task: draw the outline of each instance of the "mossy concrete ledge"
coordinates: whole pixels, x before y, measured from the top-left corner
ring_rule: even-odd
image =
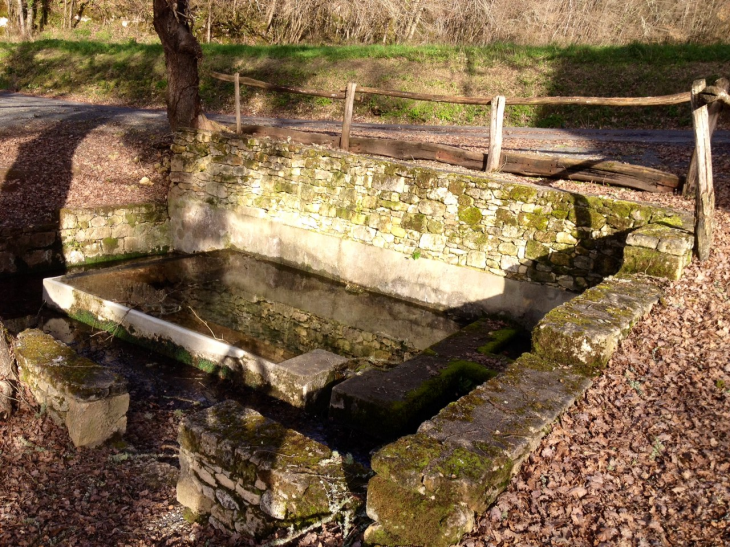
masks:
[[[662,291],[657,280],[640,274],[610,278],[550,312],[540,321],[533,331],[532,342],[534,352],[541,357],[567,365],[591,375],[597,374],[606,365],[621,341],[628,333],[633,325],[648,313],[661,296]]]
[[[118,434],[123,434],[126,429],[126,415],[129,405],[129,397],[126,380],[108,369],[76,354],[72,349],[39,330],[32,329],[20,333],[14,347],[21,381],[28,385],[37,401],[44,406],[56,422],[67,427],[72,442],[78,447],[94,447]]]
[[[415,429],[421,421],[432,415],[456,397],[454,393],[465,392],[463,386],[476,386],[498,374],[493,367],[495,363],[482,353],[486,350],[500,349],[498,340],[503,343],[517,334],[516,330],[496,330],[489,319],[477,321],[432,346],[414,358],[387,371],[372,369],[336,385],[332,391],[329,414],[331,418],[379,438],[392,438],[407,431]]]
[[[227,401],[190,416],[182,422],[179,433],[181,471],[177,488],[177,500],[197,515],[206,517],[212,525],[224,531],[261,539],[282,528],[300,529],[336,512],[352,509],[355,502],[348,485],[357,483],[358,477],[346,472],[342,458],[325,446],[232,401]]]
[[[621,272],[626,274],[639,273],[675,280],[680,279],[684,268],[691,262],[691,256],[694,243],[693,238],[693,233],[680,227],[661,224],[649,224],[630,233],[627,238]]]
[[[551,423],[588,388],[590,379],[563,366],[543,360],[532,354],[524,354],[504,372],[443,409],[437,416],[423,423],[416,434],[403,437],[379,450],[373,457],[372,468],[377,474],[368,485],[367,513],[376,522],[365,532],[366,543],[388,545],[420,545],[430,547],[444,547],[458,542],[462,535],[473,529],[476,514],[483,512],[504,488],[523,460],[537,445]]]

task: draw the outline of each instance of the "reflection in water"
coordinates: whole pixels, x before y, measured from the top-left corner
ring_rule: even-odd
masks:
[[[292,268],[233,251],[219,251],[200,255],[160,259],[66,276],[66,282],[84,291],[217,338],[276,362],[319,348],[350,357],[368,357],[383,361],[400,362],[458,330],[460,326],[440,312]]]

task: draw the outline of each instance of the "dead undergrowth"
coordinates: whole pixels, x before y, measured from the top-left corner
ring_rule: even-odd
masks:
[[[730,227],[730,156],[719,149],[716,158],[718,221],[714,251],[706,264],[692,263],[681,280],[670,285],[666,296],[621,346],[604,373],[578,404],[563,416],[492,507],[478,521],[478,529],[461,543],[467,547],[522,545],[681,545],[714,546],[730,544]],[[252,544],[237,537],[228,541],[209,528],[186,522],[174,495],[174,438],[179,415],[163,404],[133,398],[126,447],[108,447],[92,451],[74,449],[63,429],[56,426],[40,409],[24,401],[12,421],[0,424],[0,545],[199,545]],[[59,150],[40,150],[52,167],[54,154],[71,155],[67,198],[54,191],[54,177],[23,179],[18,184],[29,189],[21,200],[4,191],[0,216],[4,223],[24,223],[65,204],[88,206],[164,198],[166,187],[161,174],[152,187],[138,185],[141,176],[154,176],[158,150],[148,145],[142,135],[126,141],[112,129],[84,130],[75,150],[64,150],[64,137],[78,130],[65,127],[51,143]],[[657,202],[679,208],[692,208],[692,203],[677,196],[639,193],[628,190],[562,181],[541,181],[562,188]],[[14,164],[20,148],[44,133],[42,127],[18,136],[0,135],[0,157]],[[309,534],[298,542],[303,546],[332,546],[344,543],[338,527],[334,526],[317,534]],[[666,168],[685,169],[687,148],[665,147],[654,154]],[[645,155],[641,146],[614,145],[616,153]],[[34,173],[31,157],[20,167]],[[523,148],[533,145],[514,141],[509,146]]]

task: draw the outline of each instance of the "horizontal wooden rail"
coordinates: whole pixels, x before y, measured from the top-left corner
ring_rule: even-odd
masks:
[[[651,106],[680,104],[690,102],[690,92],[669,95],[649,97],[514,97],[506,97],[505,105],[582,105],[605,106]],[[434,95],[381,89],[366,87],[358,87],[358,93],[364,93],[426,101],[476,105],[490,105],[494,97],[477,97]]]
[[[556,97],[505,97],[505,105],[580,105],[603,106],[651,106],[672,105],[690,102],[690,91],[671,95],[644,97],[580,97],[576,96]],[[358,86],[357,94],[370,94],[435,102],[477,105],[488,105],[492,103],[493,97],[474,97],[426,94]],[[344,100],[346,96],[346,90],[331,92],[270,84],[265,82],[245,77],[240,77],[240,83],[249,86],[274,91]],[[224,81],[234,82],[234,76],[211,71],[211,77]]]
[[[655,169],[612,161],[586,160],[502,151],[501,171],[520,175],[539,176],[608,184],[654,192],[671,192],[679,186],[681,177]],[[487,163],[487,154],[434,143],[418,143],[387,139],[351,137],[349,141],[349,152],[378,155],[403,160],[428,160],[483,171]],[[254,136],[271,137],[306,144],[327,145],[337,149],[341,137],[330,135],[263,126],[242,126],[241,133]]]

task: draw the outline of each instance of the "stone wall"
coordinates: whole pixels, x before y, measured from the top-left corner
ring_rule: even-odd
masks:
[[[11,228],[0,229],[0,277],[32,271],[42,271],[63,265],[63,256],[57,226],[52,224],[33,226],[25,229]]]
[[[578,194],[534,185],[499,181],[484,175],[468,175],[418,167],[311,146],[203,132],[181,131],[176,135],[171,177],[174,183],[170,196],[173,245],[184,250],[207,250],[236,244],[235,222],[221,222],[221,210],[238,218],[257,218],[394,251],[406,257],[430,259],[524,281],[532,281],[573,290],[582,290],[619,270],[628,233],[651,222],[680,226],[692,225],[690,219],[678,212],[650,205]]]
[[[169,235],[169,223],[166,204],[149,203],[110,207],[61,209],[60,214],[60,224],[50,224],[16,228],[0,229],[0,277],[29,272],[38,272],[62,268],[67,265],[81,265],[167,252],[170,248]]]
[[[331,515],[353,511],[357,504],[351,493],[351,485],[363,481],[362,477],[358,480],[355,465],[350,464],[346,478],[343,459],[325,446],[232,401],[227,401],[190,416],[181,423],[179,437],[180,447],[180,476],[177,488],[177,499],[195,514],[206,517],[213,526],[226,531],[260,539],[280,529],[297,530]]]
[[[103,207],[91,209],[62,209],[60,213],[60,233],[66,265],[87,264],[164,253],[170,249],[167,208],[165,204],[148,203],[135,205]]]

